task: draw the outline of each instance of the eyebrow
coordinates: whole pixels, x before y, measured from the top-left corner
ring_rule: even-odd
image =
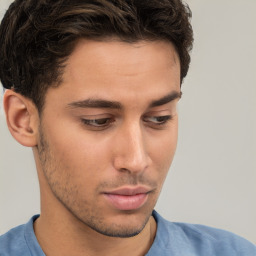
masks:
[[[179,91],[173,91],[173,92],[157,100],[152,101],[150,105],[148,106],[151,107],[155,107],[163,105],[168,103],[176,99],[180,99],[182,95],[182,92],[181,91],[177,92]]]
[[[68,107],[75,108],[104,108],[115,109],[119,110],[123,109],[123,107],[121,103],[116,101],[109,101],[109,100],[89,98],[85,100],[73,102],[68,104]],[[163,105],[168,103],[176,99],[177,99],[181,98],[182,94],[182,92],[174,91],[169,94],[159,99],[155,100],[152,101],[149,105],[149,107],[155,107]]]
[[[101,99],[95,99],[92,98],[84,100],[81,101],[73,102],[67,105],[72,108],[105,108],[118,109],[122,109],[122,105],[118,102],[114,101],[110,101]]]

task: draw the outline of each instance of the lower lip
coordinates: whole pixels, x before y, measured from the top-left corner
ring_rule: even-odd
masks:
[[[120,210],[135,210],[143,206],[146,201],[147,201],[148,195],[149,194],[143,193],[142,194],[130,195],[126,195],[108,194],[104,194],[107,199],[110,203],[111,205]]]

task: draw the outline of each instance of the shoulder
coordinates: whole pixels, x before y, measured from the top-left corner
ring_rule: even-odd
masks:
[[[161,217],[161,216],[154,211],[153,215],[157,222],[158,227],[156,236],[155,241],[158,247],[165,248],[165,250],[171,251],[173,255],[196,255],[221,256],[256,256],[256,246],[251,243],[245,239],[230,232],[202,225],[184,223],[170,222]]]
[[[18,226],[10,230],[6,233],[1,236],[0,237],[0,256],[25,256],[23,255],[29,256],[40,255],[42,254],[33,254],[35,248],[34,244],[36,240],[33,229],[33,224],[34,220],[39,216],[33,216],[28,223]]]
[[[256,256],[256,246],[247,240],[233,233],[224,230],[197,224],[178,223],[174,223],[186,236],[186,237],[191,239],[192,243],[196,245],[198,249],[199,248],[206,248],[211,251],[216,253],[213,255],[217,255],[248,256]]]
[[[21,225],[19,226],[14,228],[9,231],[0,237],[0,255],[21,255],[21,253],[27,252],[28,249],[25,240],[25,225]]]

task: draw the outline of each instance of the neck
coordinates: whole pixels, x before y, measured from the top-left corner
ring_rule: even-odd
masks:
[[[42,249],[47,256],[64,255],[62,256],[75,255],[79,256],[84,255],[90,256],[109,255],[116,256],[122,255],[126,256],[131,255],[137,256],[144,255],[148,252],[153,243],[156,231],[156,223],[152,215],[142,232],[136,236],[129,238],[108,237],[97,232],[89,228],[83,227],[83,224],[79,220],[75,221],[70,219],[65,219],[58,215],[58,219],[50,218],[46,215],[42,214],[35,222],[34,225],[35,234]]]

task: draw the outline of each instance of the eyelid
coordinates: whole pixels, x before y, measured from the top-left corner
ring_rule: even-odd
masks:
[[[108,113],[102,113],[98,114],[91,114],[81,115],[81,118],[86,119],[97,119],[108,118],[112,117],[112,115]]]
[[[89,113],[85,115],[81,115],[80,118],[81,123],[89,129],[96,130],[102,130],[107,128],[115,121],[116,117],[109,113],[106,113],[92,114]]]
[[[154,125],[158,125],[158,126],[166,124],[167,122],[173,119],[173,116],[169,114],[170,115],[150,115],[150,116],[148,115],[143,118],[144,122],[153,124]],[[159,119],[158,118],[163,120],[155,121],[149,119]]]
[[[102,130],[106,129],[111,126],[111,124],[115,121],[114,118],[110,118],[106,117],[107,118],[93,118],[89,119],[81,118],[81,123],[89,129],[94,130]]]

